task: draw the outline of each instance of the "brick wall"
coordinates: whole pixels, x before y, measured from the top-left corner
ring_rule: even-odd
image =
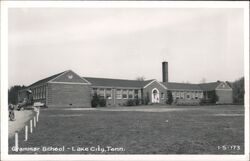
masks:
[[[146,97],[148,92],[149,94],[150,104],[152,101],[152,90],[155,88],[157,88],[159,91],[160,104],[166,104],[167,90],[160,85],[159,83],[155,82],[154,82],[148,86],[147,87],[143,89],[143,97]],[[164,93],[164,99],[161,99],[161,93]]]
[[[78,84],[64,84],[52,83],[48,83],[47,103],[47,106],[50,107],[91,107],[91,103],[90,105],[91,99],[90,85]]]
[[[232,90],[216,90],[216,93],[218,97],[218,99],[217,103],[220,104],[228,104],[233,103],[233,99]]]

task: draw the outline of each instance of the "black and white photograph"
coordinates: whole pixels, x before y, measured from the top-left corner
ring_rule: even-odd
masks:
[[[214,7],[208,2],[208,7],[191,5],[183,8],[183,3],[177,3],[176,7],[170,6],[165,2],[143,6],[137,5],[130,7],[126,5],[110,6],[103,4],[97,7],[83,3],[77,3],[76,7],[55,6],[36,6],[23,5],[12,7],[6,7],[5,23],[1,31],[7,28],[7,42],[1,42],[3,49],[1,55],[1,71],[7,78],[1,80],[1,116],[2,140],[6,148],[2,145],[1,150],[5,155],[7,160],[12,157],[16,160],[29,156],[30,160],[34,156],[38,157],[61,156],[61,159],[72,159],[77,156],[84,160],[84,157],[96,156],[100,159],[110,156],[113,160],[127,156],[132,158],[139,155],[145,158],[152,156],[152,160],[175,156],[180,160],[191,160],[188,156],[200,156],[202,160],[207,159],[201,156],[219,156],[213,160],[230,160],[238,157],[243,161],[248,160],[249,154],[249,116],[249,35],[249,31],[249,8],[243,7],[250,2],[226,2]]]

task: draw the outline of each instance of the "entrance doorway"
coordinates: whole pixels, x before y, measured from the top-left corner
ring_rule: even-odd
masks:
[[[160,102],[159,95],[159,90],[156,88],[155,87],[152,91],[152,103],[159,103]]]

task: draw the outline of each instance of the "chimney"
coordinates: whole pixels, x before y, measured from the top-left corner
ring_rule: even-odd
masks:
[[[168,62],[164,62],[166,61],[162,62],[162,77],[163,81],[162,79],[163,82],[168,82]]]

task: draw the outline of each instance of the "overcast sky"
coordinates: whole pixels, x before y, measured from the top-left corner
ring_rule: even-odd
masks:
[[[131,9],[126,8],[122,9],[79,9],[31,8],[27,9],[9,9],[9,86],[16,85],[28,85],[38,80],[66,70],[71,69],[81,76],[128,79],[134,79],[138,76],[143,76],[147,79],[155,79],[162,81],[161,61],[169,61],[169,81],[174,82],[182,82],[199,83],[204,77],[207,82],[219,80],[226,81],[232,81],[244,75],[243,34],[243,9],[165,9]]]

